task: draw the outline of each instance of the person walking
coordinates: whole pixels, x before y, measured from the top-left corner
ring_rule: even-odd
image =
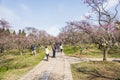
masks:
[[[47,62],[49,59],[49,50],[47,46],[45,46],[45,50]]]
[[[32,55],[34,55],[35,57],[36,53],[35,46],[33,45],[31,45]]]
[[[82,55],[83,49],[84,48],[80,47],[80,55]]]
[[[60,52],[63,53],[63,47],[61,43],[60,46]]]
[[[55,42],[52,47],[53,54],[53,58],[57,57],[56,56],[56,47]]]

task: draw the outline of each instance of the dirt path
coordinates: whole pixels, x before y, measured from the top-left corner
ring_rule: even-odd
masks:
[[[65,54],[57,53],[56,58],[52,58],[52,56],[49,60],[49,61],[44,60],[41,62],[32,70],[21,78],[20,80],[72,80],[72,76],[70,68],[70,64],[69,63],[64,55]]]
[[[103,58],[79,58],[66,56],[67,61],[71,64],[72,64],[85,61],[103,61]],[[113,61],[120,62],[120,58],[108,58],[107,61]]]

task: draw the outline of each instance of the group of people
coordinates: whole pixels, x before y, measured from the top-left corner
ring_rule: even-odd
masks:
[[[59,51],[62,53],[63,53],[63,48],[61,43],[59,44],[55,44],[51,45],[52,51],[52,55],[53,53],[52,57],[55,58],[56,56],[56,52]],[[50,51],[47,46],[45,46],[45,50],[47,62],[49,59],[49,55]]]
[[[57,51],[63,53],[63,47],[61,43],[53,43],[55,44],[51,45],[52,53],[53,54],[52,57],[55,58],[56,56]],[[45,48],[46,59],[48,62],[50,51],[46,45]],[[33,54],[35,57],[36,53],[36,49],[35,45],[31,45],[31,48],[30,48],[32,52],[32,56]]]

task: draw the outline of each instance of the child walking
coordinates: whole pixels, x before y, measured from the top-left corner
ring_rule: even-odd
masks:
[[[48,61],[49,53],[49,48],[48,50],[47,46],[45,46],[45,50],[46,56],[47,61]]]

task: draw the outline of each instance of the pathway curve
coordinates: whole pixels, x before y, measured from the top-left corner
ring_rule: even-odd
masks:
[[[57,52],[56,58],[52,58],[52,57],[49,59],[49,61],[42,60],[37,66],[25,75],[20,79],[18,80],[73,80],[72,77],[70,66],[70,64],[77,63],[83,61],[81,62],[86,61],[102,61],[102,58],[80,58],[72,57],[64,56],[64,54],[58,53]],[[120,62],[120,58],[108,58],[109,61],[116,61]],[[51,56],[53,55],[49,55]]]
[[[54,58],[50,57],[49,61],[42,60],[37,66],[21,78],[20,80],[73,80],[72,77],[70,66],[69,62],[68,61],[64,55],[65,54],[57,53],[56,58]]]

